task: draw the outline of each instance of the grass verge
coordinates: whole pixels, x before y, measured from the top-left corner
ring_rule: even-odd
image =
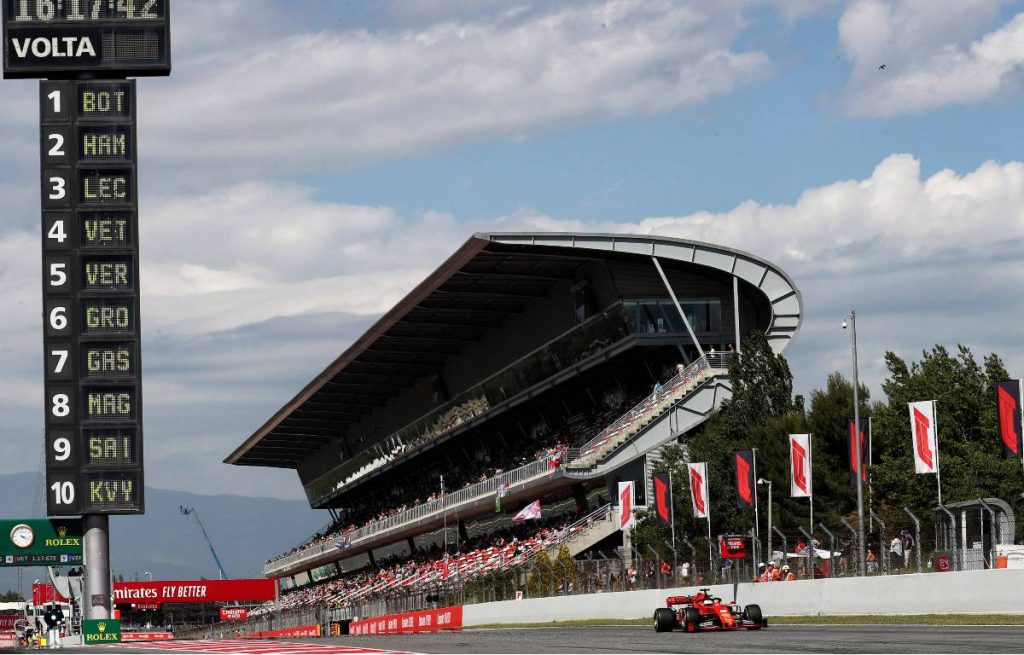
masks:
[[[768,617],[771,625],[876,625],[880,624],[903,625],[1024,625],[1024,615],[928,614],[926,615],[852,615]],[[507,629],[516,628],[551,628],[605,626],[649,626],[652,620],[646,617],[637,619],[600,619],[509,624],[505,623],[496,623],[473,626],[465,630]]]

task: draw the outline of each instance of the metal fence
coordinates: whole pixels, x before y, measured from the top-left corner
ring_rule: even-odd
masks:
[[[357,545],[364,540],[377,537],[413,522],[459,508],[463,504],[495,496],[499,488],[506,485],[510,487],[560,474],[559,467],[551,465],[551,456],[540,459],[453,492],[435,500],[426,502],[398,514],[370,523],[349,533],[336,535],[338,539],[346,539],[349,546]],[[263,567],[265,575],[274,575],[291,567],[315,560],[328,553],[340,551],[334,537],[307,547],[299,551],[271,561]]]

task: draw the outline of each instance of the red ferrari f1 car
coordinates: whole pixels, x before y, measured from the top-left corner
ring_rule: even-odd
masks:
[[[687,633],[708,630],[760,629],[768,627],[768,621],[763,617],[760,607],[754,603],[743,608],[734,602],[730,603],[710,595],[710,589],[706,588],[691,596],[669,596],[666,601],[667,607],[657,608],[654,614],[654,627],[657,632],[668,632],[680,628]]]

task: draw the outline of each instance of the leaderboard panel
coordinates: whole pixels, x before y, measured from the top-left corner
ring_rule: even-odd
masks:
[[[171,66],[168,0],[3,0],[4,78],[72,78],[84,73],[109,77],[155,75],[169,75]]]
[[[138,274],[135,82],[127,80],[49,81],[40,83],[43,273],[47,480],[48,514],[55,515],[143,513],[144,504],[141,363]]]

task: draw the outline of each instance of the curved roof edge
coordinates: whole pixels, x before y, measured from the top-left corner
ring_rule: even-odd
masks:
[[[478,233],[473,237],[497,243],[511,245],[526,245],[586,249],[641,255],[711,267],[744,280],[763,292],[771,303],[772,317],[766,334],[773,350],[781,355],[799,332],[803,315],[802,295],[790,277],[777,266],[759,257],[740,250],[693,240],[645,235],[604,233],[568,233],[540,232],[536,233]]]
[[[775,353],[782,353],[799,331],[803,308],[801,294],[787,274],[770,262],[742,251],[697,241],[668,237],[626,234],[537,232],[533,233],[476,233],[377,321],[358,339],[229,455],[223,461],[231,465],[240,459],[297,408],[305,402],[415,307],[491,243],[513,245],[586,249],[654,257],[710,267],[739,277],[765,293],[772,307],[772,316],[767,336]]]

